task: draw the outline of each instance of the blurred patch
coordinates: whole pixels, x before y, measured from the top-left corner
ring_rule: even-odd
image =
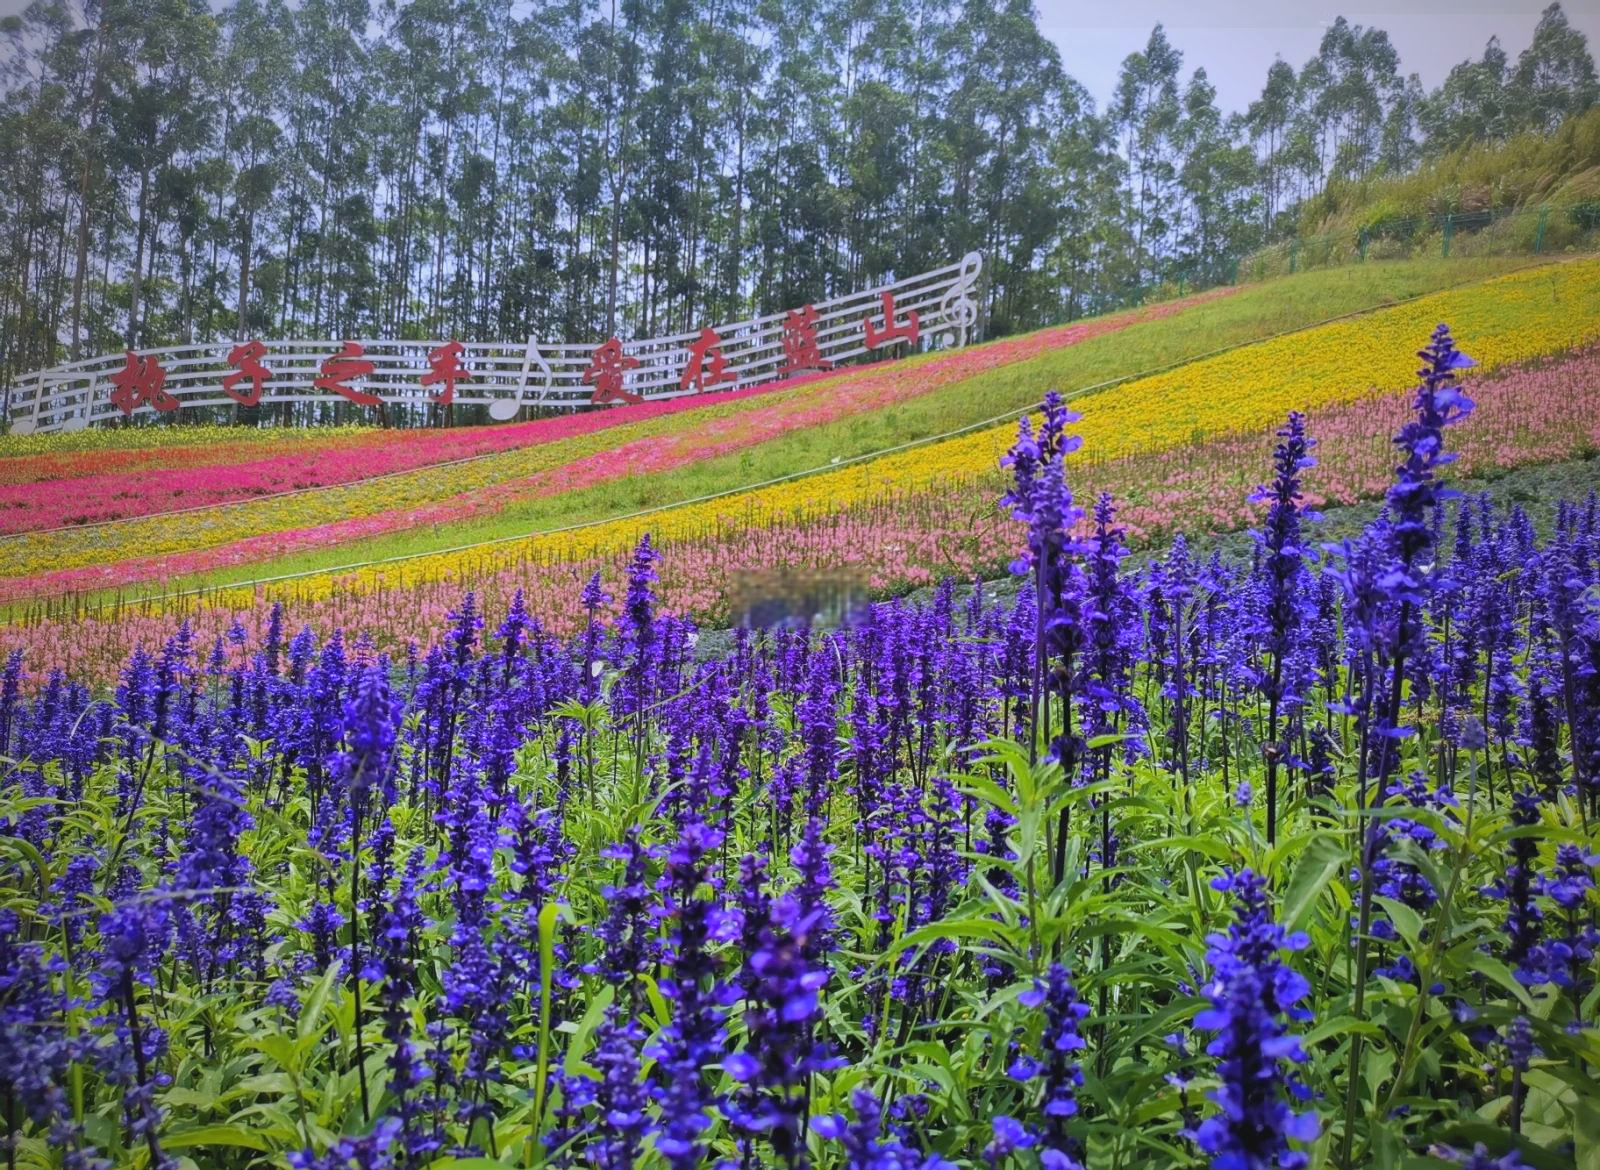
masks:
[[[859,620],[869,611],[870,597],[865,577],[848,571],[799,568],[787,568],[745,574],[729,583],[726,592],[732,625],[749,629],[765,629],[844,624]]]

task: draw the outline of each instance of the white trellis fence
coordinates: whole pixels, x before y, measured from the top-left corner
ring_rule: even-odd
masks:
[[[653,400],[762,383],[859,356],[872,349],[905,344],[965,345],[979,313],[973,294],[983,263],[976,251],[954,264],[807,307],[804,316],[792,310],[712,327],[723,358],[721,381],[685,383],[696,353],[708,340],[702,331],[621,343],[623,398],[599,391],[595,344],[544,342],[532,336],[517,342],[461,342],[456,359],[464,372],[453,388],[454,402],[486,405],[491,419],[513,420],[525,406],[576,407],[598,401]],[[231,394],[222,380],[241,368],[229,359],[239,341],[161,347],[94,357],[26,374],[4,391],[13,433],[69,431],[155,409],[146,397],[132,404],[125,390],[115,402],[116,379],[136,367],[159,372],[167,411],[227,406],[241,401],[238,377]],[[401,407],[436,402],[439,390],[422,382],[436,367],[429,357],[450,342],[439,340],[314,339],[261,341],[253,356],[263,371],[259,403],[340,402],[339,392],[313,385],[354,340],[372,371],[343,382],[350,390]],[[797,328],[814,347],[796,344]]]

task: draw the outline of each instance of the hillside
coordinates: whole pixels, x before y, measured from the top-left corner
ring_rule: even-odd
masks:
[[[1486,406],[1462,432],[1463,474],[1583,457],[1599,443],[1600,261],[1531,266],[1483,260],[1392,263],[1315,272],[906,362],[871,367],[768,393],[715,396],[663,410],[632,408],[511,428],[425,433],[340,432],[263,454],[244,442],[239,453],[330,471],[331,482],[171,515],[152,508],[127,520],[16,532],[2,538],[8,572],[0,586],[14,623],[4,636],[73,661],[109,660],[171,614],[195,612],[199,622],[257,621],[275,599],[302,614],[336,610],[353,630],[433,629],[465,587],[503,601],[520,588],[552,630],[575,623],[576,582],[596,571],[615,581],[634,543],[648,531],[662,550],[663,599],[681,612],[720,621],[731,583],[769,568],[848,570],[881,594],[916,587],[944,575],[1002,572],[1016,535],[997,512],[971,501],[992,499],[1002,483],[998,462],[1020,415],[1049,387],[1063,391],[1085,415],[1073,486],[1082,501],[1112,491],[1135,546],[1185,530],[1227,531],[1253,522],[1243,498],[1262,473],[1262,452],[1287,409],[1306,409],[1326,439],[1322,468],[1308,482],[1318,501],[1349,504],[1378,492],[1389,471],[1388,439],[1404,411],[1414,348],[1438,320],[1450,321],[1476,360]],[[0,461],[14,487],[86,498],[100,485],[168,474],[224,494],[251,483],[251,460],[197,463],[183,444],[162,469],[146,447],[94,451],[97,470],[33,450]],[[356,451],[407,465],[366,479],[349,476]],[[26,478],[49,457],[60,480]]]
[[[1536,256],[1568,254],[1594,249],[1600,241],[1600,112],[1600,107],[1566,121],[1552,133],[1525,132],[1495,144],[1474,143],[1449,152],[1401,175],[1375,173],[1352,180],[1334,180],[1299,205],[1295,237],[1260,249],[1242,258],[1237,269],[1241,280],[1259,280],[1315,268],[1360,264],[1368,261],[1437,256]]]
[[[1472,144],[1421,165],[1415,171],[1399,176],[1376,175],[1355,181],[1334,181],[1300,206],[1299,231],[1302,238],[1366,230],[1379,233],[1388,225],[1449,215],[1467,216],[1518,211],[1544,206],[1560,209],[1584,208],[1592,204],[1600,214],[1600,107],[1562,123],[1553,133],[1526,132],[1498,144]],[[1597,226],[1590,219],[1562,220],[1547,225],[1547,242],[1556,250],[1573,241],[1563,233]]]
[[[1047,386],[1071,393],[1195,359],[1207,353],[1509,269],[1513,262],[1493,260],[1451,264],[1434,261],[1316,274],[1243,290],[1224,290],[944,354],[858,369],[795,387],[628,408],[507,427],[383,436],[375,431],[333,435],[326,455],[309,439],[285,453],[238,459],[233,467],[190,467],[193,447],[181,447],[171,468],[155,469],[141,443],[131,489],[118,453],[98,448],[87,460],[105,477],[105,488],[75,477],[69,497],[75,501],[121,492],[134,497],[129,519],[113,524],[46,524],[3,537],[7,568],[0,599],[9,600],[110,587],[134,595],[311,571],[525,535],[720,493],[957,431],[1034,404]],[[206,498],[283,481],[286,463],[330,480],[295,491],[188,512],[180,523],[160,513],[190,498],[147,491],[150,476],[169,476]],[[45,457],[35,454],[0,461],[0,500],[10,491],[17,523],[30,525],[52,514],[27,502],[55,495],[48,479],[29,479],[26,469]],[[363,480],[344,477],[379,457],[417,461],[412,469]],[[475,446],[495,448],[444,466]]]

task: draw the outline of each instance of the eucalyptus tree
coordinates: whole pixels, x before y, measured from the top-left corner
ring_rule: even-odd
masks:
[[[1215,103],[1216,92],[1204,69],[1197,69],[1183,92],[1183,113],[1175,132],[1175,142],[1181,161],[1177,177],[1183,196],[1178,224],[1177,251],[1182,258],[1179,275],[1189,283],[1212,284],[1231,281],[1233,262],[1261,240],[1260,215],[1261,194],[1254,181],[1259,166],[1242,133],[1239,119],[1225,119]]]
[[[1565,118],[1588,109],[1600,100],[1600,84],[1597,80],[1595,65],[1583,34],[1572,27],[1559,3],[1552,3],[1542,13],[1528,48],[1519,55],[1511,86],[1519,122],[1527,127],[1544,131],[1553,130]]]
[[[1480,59],[1463,61],[1453,67],[1439,87],[1425,98],[1419,110],[1419,121],[1426,150],[1431,156],[1447,152],[1476,141],[1501,141],[1514,129],[1510,92],[1508,88],[1508,58],[1497,37],[1490,37]]]
[[[1384,30],[1351,23],[1341,16],[1324,32],[1316,58],[1301,73],[1301,83],[1308,109],[1317,127],[1323,173],[1339,178],[1350,178],[1368,171],[1377,161],[1387,106],[1402,83],[1398,74],[1398,55]]]
[[[292,60],[293,19],[284,0],[239,0],[225,13],[226,46],[221,64],[218,89],[225,111],[221,156],[227,167],[226,216],[231,228],[229,241],[236,266],[234,332],[243,337],[269,325],[270,318],[262,305],[251,306],[252,279],[257,258],[257,239],[263,218],[276,213],[275,195],[284,165],[280,94]],[[277,224],[267,224],[270,239]]]
[[[1287,197],[1291,182],[1290,137],[1299,98],[1297,78],[1293,67],[1279,57],[1269,67],[1261,96],[1249,105],[1243,115],[1242,127],[1258,160],[1258,177],[1255,184],[1260,192],[1263,231],[1270,230],[1274,216]]]
[[[1181,116],[1178,80],[1183,56],[1168,40],[1160,23],[1153,30],[1144,50],[1129,55],[1123,62],[1113,106],[1114,117],[1124,139],[1124,156],[1127,160],[1132,218],[1131,233],[1135,250],[1134,265],[1138,280],[1155,278],[1173,222],[1177,164],[1172,140]]]

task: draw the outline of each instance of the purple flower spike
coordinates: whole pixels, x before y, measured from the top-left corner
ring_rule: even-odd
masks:
[[[1289,1141],[1313,1142],[1321,1129],[1315,1112],[1295,1113],[1285,1097],[1304,1098],[1308,1092],[1287,1066],[1306,1060],[1297,1037],[1286,1030],[1284,1020],[1304,1020],[1309,1013],[1295,1006],[1310,992],[1306,979],[1280,961],[1280,952],[1304,949],[1309,940],[1302,934],[1288,934],[1272,920],[1263,880],[1248,869],[1213,880],[1212,887],[1234,896],[1235,918],[1227,933],[1210,935],[1207,957],[1213,973],[1204,990],[1211,1005],[1196,1016],[1195,1028],[1217,1032],[1205,1051],[1218,1059],[1220,1086],[1207,1095],[1220,1111],[1202,1122],[1191,1134],[1217,1170],[1248,1170],[1275,1165],[1283,1170],[1297,1170],[1307,1164],[1306,1154],[1290,1149]]]

